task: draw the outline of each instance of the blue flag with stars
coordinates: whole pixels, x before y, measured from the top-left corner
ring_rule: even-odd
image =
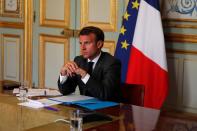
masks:
[[[124,83],[126,80],[128,65],[130,55],[131,51],[132,43],[135,29],[138,13],[140,0],[130,0],[128,3],[128,5],[123,17],[123,23],[121,27],[119,38],[117,44],[115,53],[115,57],[120,59],[122,64],[121,74],[121,81]]]

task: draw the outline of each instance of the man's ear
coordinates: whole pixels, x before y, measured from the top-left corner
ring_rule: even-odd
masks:
[[[100,40],[100,41],[97,42],[97,46],[98,48],[102,48],[104,43],[104,42]]]

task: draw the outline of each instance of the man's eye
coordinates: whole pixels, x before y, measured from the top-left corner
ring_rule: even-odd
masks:
[[[88,45],[92,42],[84,42],[84,45]]]
[[[78,44],[83,45],[81,44],[86,45],[88,45],[92,43],[90,42],[83,42],[85,43],[81,42]]]
[[[87,44],[85,45],[90,44],[90,42],[86,42],[83,44]]]

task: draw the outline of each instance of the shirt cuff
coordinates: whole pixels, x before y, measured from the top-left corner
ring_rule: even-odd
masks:
[[[86,84],[90,77],[91,76],[87,73],[84,78],[80,79],[82,80],[84,84]]]
[[[62,84],[67,80],[67,76],[62,76],[60,73],[60,83]]]

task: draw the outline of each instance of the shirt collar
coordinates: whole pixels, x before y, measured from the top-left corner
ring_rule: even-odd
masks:
[[[88,63],[89,62],[91,61],[92,63],[93,61],[95,66],[97,62],[101,55],[101,51],[99,54],[99,55],[92,60],[88,59]]]

